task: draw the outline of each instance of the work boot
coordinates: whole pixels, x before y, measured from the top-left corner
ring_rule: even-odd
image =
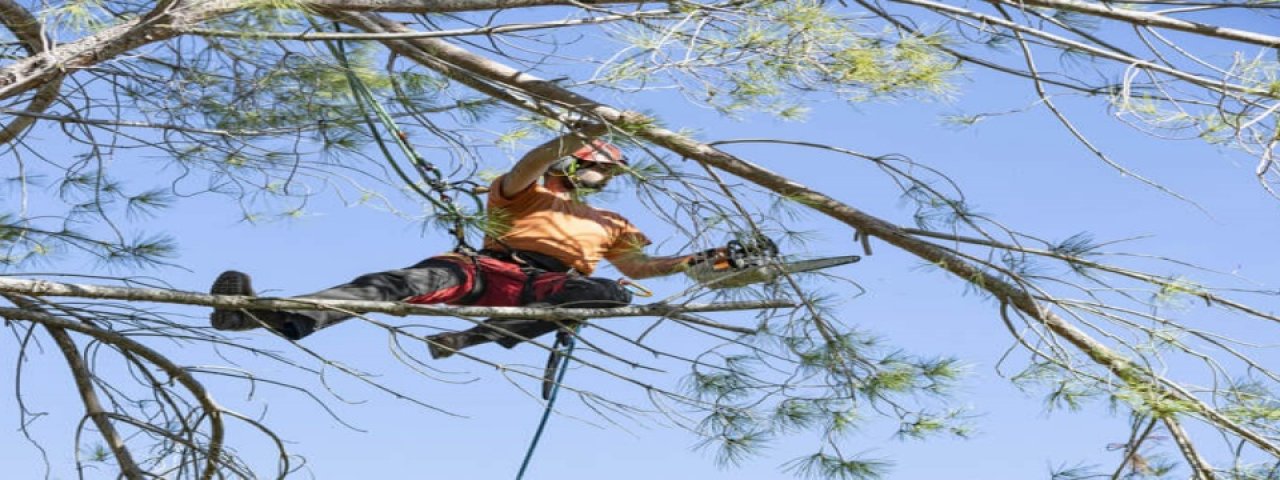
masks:
[[[443,359],[449,357],[466,346],[468,346],[463,334],[459,332],[447,332],[426,337],[427,342],[430,355],[434,359]]]
[[[265,325],[278,331],[283,323],[285,315],[280,312],[260,310],[226,309],[215,309],[210,317],[210,324],[215,330],[232,331],[244,331],[259,328]],[[210,290],[210,294],[217,295],[256,296],[251,284],[250,276],[239,271],[229,270],[220,274],[214,282]]]

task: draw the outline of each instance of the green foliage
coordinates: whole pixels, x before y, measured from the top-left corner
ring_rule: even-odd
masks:
[[[1103,477],[1097,470],[1099,466],[1093,465],[1076,464],[1071,466],[1061,465],[1050,470],[1050,480],[1082,480]]]
[[[796,398],[791,398],[781,401],[775,409],[772,419],[774,428],[783,433],[797,431],[812,427],[821,420],[824,410],[815,400]]]
[[[1099,399],[1106,390],[1084,380],[1066,371],[1060,366],[1054,363],[1041,361],[1032,363],[1010,378],[1015,385],[1024,390],[1041,389],[1048,389],[1045,399],[1045,405],[1048,410],[1063,409],[1070,411],[1078,411],[1083,408],[1086,402]]]
[[[794,93],[823,91],[849,101],[918,94],[941,95],[950,92],[949,77],[958,64],[937,48],[948,43],[941,33],[921,36],[870,27],[855,19],[834,14],[821,1],[768,2],[735,12],[740,17],[711,20],[711,26],[691,21],[689,27],[698,31],[657,32],[642,28],[624,33],[624,38],[635,50],[655,52],[651,55],[629,57],[609,65],[602,79],[613,84],[641,84],[651,82],[657,73],[670,73],[678,83],[689,85],[689,91],[722,112],[764,111],[786,120],[800,119],[807,111],[803,102],[792,98]],[[686,58],[678,70],[662,63],[645,63],[644,59]]]
[[[1220,396],[1227,405],[1221,410],[1223,414],[1235,421],[1257,426],[1271,428],[1280,424],[1280,403],[1272,391],[1267,388],[1260,381],[1238,381],[1222,391]]]
[[[1158,285],[1158,290],[1152,294],[1152,304],[1172,308],[1186,308],[1190,301],[1202,297],[1205,293],[1204,288],[1191,280],[1179,276],[1169,278]]]
[[[171,205],[174,200],[173,195],[168,190],[156,188],[127,197],[126,206],[126,214],[129,218],[154,217],[158,211]]]
[[[852,480],[870,480],[884,477],[893,463],[883,460],[848,458],[840,454],[829,454],[821,451],[812,455],[796,459],[788,463],[785,470],[802,478]]]
[[[115,17],[111,12],[104,7],[102,0],[67,0],[60,5],[49,8],[40,13],[42,25],[50,25],[74,33],[92,33],[110,25]]]
[[[89,447],[86,453],[87,461],[97,463],[103,463],[111,460],[111,453],[103,444],[97,443]]]

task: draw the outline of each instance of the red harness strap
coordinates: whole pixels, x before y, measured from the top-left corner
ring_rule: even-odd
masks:
[[[454,304],[465,297],[472,289],[476,280],[477,266],[484,284],[484,292],[470,305],[481,306],[521,306],[522,296],[528,276],[517,264],[483,256],[477,257],[474,264],[469,258],[452,255],[434,257],[454,262],[460,266],[465,278],[461,285],[409,298],[405,302],[417,304]],[[542,272],[533,280],[532,301],[537,301],[560,291],[569,277],[567,273],[555,272]]]

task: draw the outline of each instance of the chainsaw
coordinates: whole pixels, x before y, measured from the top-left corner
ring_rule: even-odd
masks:
[[[714,289],[724,289],[769,282],[783,275],[824,269],[856,262],[860,260],[860,256],[841,256],[810,259],[788,259],[780,255],[776,243],[770,239],[761,235],[752,236],[729,241],[723,251],[714,255],[706,254],[704,259],[695,258],[684,273],[702,286]]]

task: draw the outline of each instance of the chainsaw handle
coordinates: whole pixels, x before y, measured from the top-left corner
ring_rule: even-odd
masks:
[[[730,251],[729,247],[718,247],[709,249],[690,255],[686,263],[687,266],[692,266],[697,265],[711,261],[715,261],[728,258],[730,255]]]

